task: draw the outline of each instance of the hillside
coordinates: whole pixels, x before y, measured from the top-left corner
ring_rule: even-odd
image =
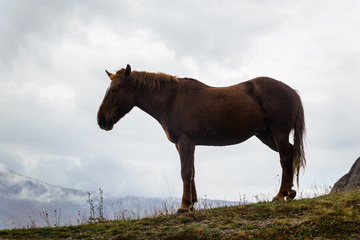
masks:
[[[332,194],[311,199],[294,200],[289,202],[275,203],[271,202],[203,210],[181,215],[169,215],[139,220],[121,221],[113,221],[87,225],[53,228],[47,228],[20,230],[0,230],[0,238],[9,239],[360,239],[360,190],[338,194]]]

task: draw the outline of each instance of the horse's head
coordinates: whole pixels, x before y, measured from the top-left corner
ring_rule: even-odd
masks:
[[[116,74],[112,74],[107,71],[106,72],[111,80],[110,86],[107,90],[104,98],[99,108],[97,118],[97,122],[101,129],[107,130],[111,130],[114,124],[119,121],[122,117],[132,109],[135,104],[135,94],[134,89],[131,85],[130,80],[131,69],[130,65],[127,65],[126,69],[119,70]]]

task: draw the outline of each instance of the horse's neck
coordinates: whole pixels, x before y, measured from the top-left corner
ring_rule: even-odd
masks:
[[[172,91],[168,90],[170,89],[165,89],[161,88],[161,89],[155,91],[139,89],[136,94],[136,106],[150,115],[155,118],[158,122],[162,123],[164,119],[166,112],[166,110],[172,96]]]

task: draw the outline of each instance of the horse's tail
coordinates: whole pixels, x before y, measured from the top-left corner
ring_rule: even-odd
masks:
[[[304,112],[302,104],[300,97],[299,98],[299,106],[297,115],[294,126],[294,132],[293,163],[293,173],[296,174],[297,185],[299,188],[299,175],[300,169],[301,167],[305,168],[306,162],[304,148],[305,123]]]

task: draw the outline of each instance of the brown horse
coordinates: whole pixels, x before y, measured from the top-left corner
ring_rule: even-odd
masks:
[[[292,189],[294,175],[296,174],[298,183],[299,168],[305,166],[305,160],[303,144],[303,135],[305,128],[303,107],[299,96],[296,91],[280,81],[265,77],[260,77],[235,85],[227,87],[210,87],[194,79],[186,78],[179,78],[161,73],[153,73],[132,71],[128,64],[126,69],[122,69],[113,74],[106,71],[111,80],[111,82],[98,112],[97,120],[100,127],[105,130],[111,130],[114,124],[118,121],[135,106],[146,112],[156,119],[162,126],[169,140],[175,144],[181,160],[181,175],[183,182],[183,191],[182,202],[178,210],[179,213],[193,210],[193,206],[197,201],[197,196],[194,179],[194,151],[196,145],[206,145],[221,146],[241,143],[254,135],[273,150],[279,152],[282,171],[282,177],[280,190],[273,200],[293,199],[296,195],[296,191]],[[289,134],[293,129],[294,135],[294,144],[289,143]]]

